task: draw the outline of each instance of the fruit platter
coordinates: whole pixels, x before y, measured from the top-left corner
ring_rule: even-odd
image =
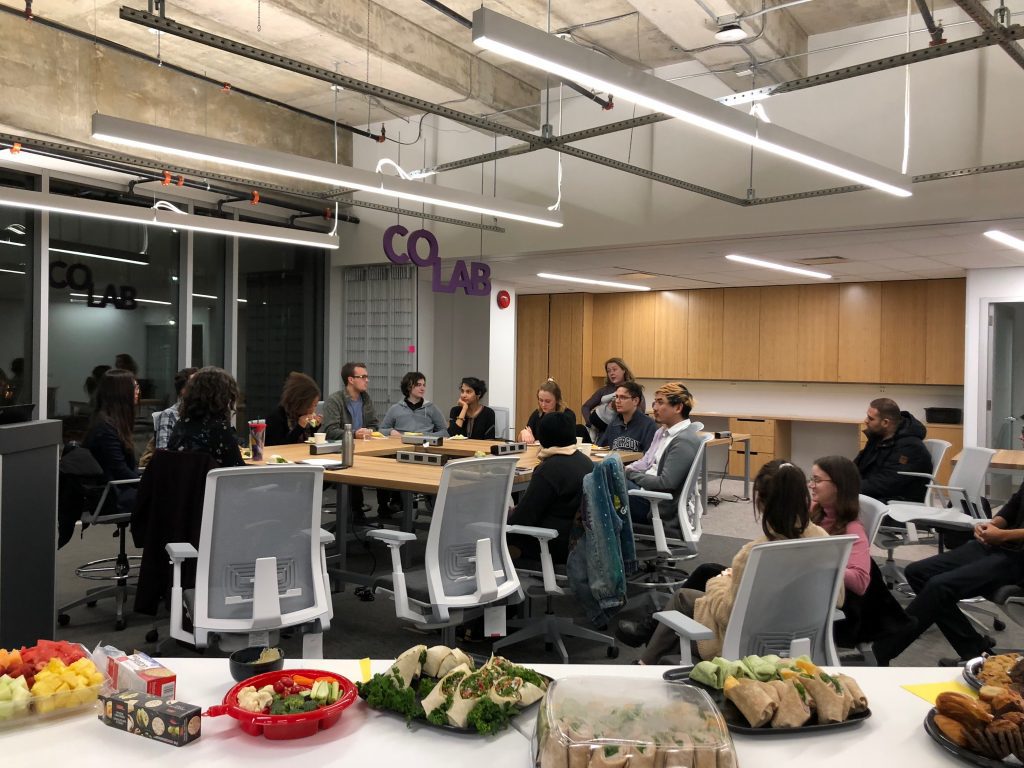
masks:
[[[90,711],[107,677],[96,667],[89,653],[83,646],[63,641],[40,640],[35,646],[18,649],[0,649],[0,729],[18,726],[45,718],[83,711]]]
[[[479,668],[471,657],[458,648],[453,649],[443,645],[433,646],[417,645],[401,654],[387,672],[374,675],[369,681],[357,685],[360,697],[372,708],[404,716],[408,724],[417,723],[458,732],[490,735],[506,728],[512,718],[543,697],[551,679],[501,657],[493,656]]]

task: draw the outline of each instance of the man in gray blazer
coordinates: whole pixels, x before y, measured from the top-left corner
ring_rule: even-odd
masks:
[[[697,432],[691,428],[689,416],[695,403],[693,396],[681,382],[670,382],[656,390],[653,405],[654,418],[660,427],[648,451],[642,459],[625,467],[628,488],[640,488],[672,494],[673,508],[677,505],[681,491],[701,443]],[[629,502],[631,517],[634,523],[648,523],[651,517],[649,500],[631,495]]]

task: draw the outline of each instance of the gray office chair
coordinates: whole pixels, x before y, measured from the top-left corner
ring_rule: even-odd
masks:
[[[508,440],[510,436],[509,434],[510,416],[510,409],[506,407],[496,406],[490,406],[495,415],[495,429],[494,438],[500,440]]]

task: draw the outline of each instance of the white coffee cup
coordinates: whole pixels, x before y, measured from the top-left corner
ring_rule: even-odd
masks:
[[[582,445],[583,443],[583,437],[578,436],[577,438],[576,436],[576,446],[578,447]]]
[[[592,447],[593,447],[591,443],[582,443],[577,445],[577,450],[588,456],[590,455]]]
[[[326,442],[327,436],[325,432],[314,432],[313,437],[314,443],[318,444],[322,444]]]

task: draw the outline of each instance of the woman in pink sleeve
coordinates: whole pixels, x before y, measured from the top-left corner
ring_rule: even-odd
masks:
[[[859,498],[860,478],[857,468],[851,460],[842,456],[828,456],[818,459],[814,464],[809,482],[811,501],[811,519],[831,535],[855,535],[858,539],[853,545],[845,572],[844,583],[847,592],[863,596],[868,588],[871,577],[870,544],[864,527],[859,519]]]

